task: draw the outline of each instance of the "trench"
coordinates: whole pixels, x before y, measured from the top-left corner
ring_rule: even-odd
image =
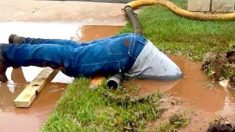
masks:
[[[201,62],[193,62],[181,56],[169,56],[182,70],[185,76],[182,79],[174,81],[139,80],[135,80],[135,79],[124,81],[123,86],[129,88],[138,87],[139,89],[137,95],[149,95],[160,91],[167,94],[181,98],[190,105],[193,109],[202,111],[211,114],[231,116],[235,116],[235,92],[221,87],[217,84],[211,84],[206,75],[201,70]],[[39,131],[42,123],[46,121],[49,115],[55,107],[56,101],[58,101],[61,96],[66,89],[67,83],[71,83],[74,79],[64,75],[61,73],[49,84],[42,91],[30,108],[15,108],[13,101],[18,94],[22,91],[26,84],[36,76],[37,72],[40,72],[40,68],[36,67],[25,67],[21,68],[6,71],[9,79],[11,78],[8,84],[1,84],[0,91],[0,122],[1,130],[6,131]],[[58,24],[61,31],[65,30],[69,32],[69,34],[59,35],[56,37],[67,38],[72,38],[83,42],[114,35],[120,30],[121,26],[98,26],[92,25],[84,26],[81,28],[75,24],[71,26]],[[30,35],[30,31],[28,28],[28,32],[23,33],[22,35],[31,36],[38,35],[40,38],[44,32],[38,34]],[[53,33],[58,32],[57,31],[50,31]],[[25,26],[21,24],[22,29]],[[14,127],[12,127],[12,123],[14,123]],[[40,28],[40,23],[37,27]],[[5,34],[6,37],[9,33]],[[14,25],[18,27],[20,25]],[[42,25],[45,29],[45,25]],[[64,26],[67,29],[63,29]]]

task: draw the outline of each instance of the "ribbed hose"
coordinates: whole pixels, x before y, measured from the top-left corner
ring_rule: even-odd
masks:
[[[129,6],[125,6],[123,10],[124,10],[128,18],[132,25],[134,32],[134,33],[138,34],[142,34],[141,27],[135,13],[134,13],[133,9]]]
[[[190,19],[201,20],[235,20],[235,11],[234,13],[218,14],[207,14],[196,12],[191,12],[183,9],[179,7],[170,1],[168,0],[135,0],[137,1],[133,1],[129,3],[128,2],[128,6],[132,7],[132,9],[135,9],[142,6],[151,5],[157,4],[165,6],[169,9],[176,14]]]
[[[131,23],[133,27],[134,33],[139,34],[141,34],[141,27],[137,18],[136,15],[133,10],[130,6],[125,6],[127,7],[123,7],[125,8],[123,9],[128,18]],[[122,74],[118,73],[119,74],[116,74],[112,76],[107,80],[106,85],[108,88],[112,88],[117,89],[121,84],[124,76]]]

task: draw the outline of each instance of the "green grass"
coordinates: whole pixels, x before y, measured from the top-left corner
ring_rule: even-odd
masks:
[[[169,117],[169,121],[165,123],[158,125],[160,126],[156,128],[156,132],[177,132],[180,128],[184,128],[185,127],[190,123],[190,119],[187,115],[186,113],[177,113]]]
[[[105,89],[104,85],[99,87],[99,88],[91,90],[89,87],[88,79],[82,78],[78,80],[71,84],[68,88],[64,96],[61,98],[57,107],[53,114],[50,117],[47,123],[42,127],[42,131],[47,132],[56,132],[73,131],[71,132],[80,131],[121,131],[130,130],[139,131],[143,130],[146,122],[156,119],[160,117],[162,112],[158,107],[158,101],[161,96],[157,94],[151,98],[146,99],[143,101],[136,103],[134,103],[129,100],[125,99],[125,101],[121,100],[117,100],[117,102],[115,98],[107,98],[107,93],[116,94],[111,90]],[[118,91],[119,95],[121,95],[121,91]]]
[[[161,49],[166,52],[171,53],[177,54],[184,55],[194,60],[202,60],[204,53],[211,51],[216,52],[220,52],[228,50],[235,45],[235,21],[197,21],[184,18],[176,15],[170,11],[165,7],[159,5],[157,6],[153,6],[144,8],[138,16],[140,22],[142,27],[144,36],[145,36],[157,45]],[[172,1],[182,7],[186,8],[186,0],[174,0]],[[129,23],[126,27],[124,27],[121,33],[128,32],[132,32],[132,29]]]
[[[134,103],[128,100],[120,100],[107,98],[107,92],[116,95],[117,93],[106,89],[102,85],[98,89],[92,90],[88,88],[88,79],[81,78],[70,85],[63,96],[58,103],[57,108],[49,118],[49,120],[42,126],[42,131],[46,132],[79,131],[123,131],[127,130],[131,131],[140,131],[144,130],[145,124],[150,121],[155,120],[160,116],[162,112],[158,107],[158,99],[154,101],[150,98],[142,102]],[[142,26],[144,35],[156,44],[159,48],[165,52],[170,53],[184,55],[195,60],[202,60],[204,53],[211,51],[222,52],[231,49],[235,44],[235,22],[229,21],[230,22],[224,21],[195,21],[180,17],[174,14],[164,7],[160,6],[151,6],[143,9],[138,16],[139,19]],[[132,32],[132,28],[128,22],[127,26],[122,29],[121,33]],[[174,0],[175,3],[185,8],[186,6],[186,0]],[[178,127],[173,121],[173,125],[169,123],[165,126],[174,128]],[[182,119],[183,128],[187,124],[187,120]],[[160,130],[164,128],[163,126]]]

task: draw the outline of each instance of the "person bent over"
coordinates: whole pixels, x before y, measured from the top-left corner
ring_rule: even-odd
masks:
[[[70,40],[54,39],[28,38],[12,35],[9,38],[9,44],[0,44],[0,81],[6,82],[7,78],[5,74],[7,67],[31,66],[30,65],[43,67],[48,66],[54,69],[60,69],[65,74],[72,77],[78,77],[82,76],[87,77],[98,75],[102,75],[107,76],[119,73],[126,75],[127,77],[166,80],[170,80],[177,79],[182,77],[182,73],[179,67],[164,54],[153,45],[152,42],[140,35],[130,33],[102,39],[101,39],[86,43],[82,43]]]

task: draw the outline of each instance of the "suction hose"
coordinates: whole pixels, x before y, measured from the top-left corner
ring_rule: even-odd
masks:
[[[134,12],[131,6],[125,6],[123,10],[127,16],[132,25],[134,32],[134,33],[138,34],[142,34],[141,29],[141,27],[135,13]]]
[[[193,12],[188,11],[181,8],[176,5],[170,1],[168,0],[137,0],[135,1],[129,2],[124,8],[123,10],[127,16],[132,25],[133,29],[134,29],[134,33],[138,34],[142,34],[141,27],[135,13],[134,13],[133,9],[140,8],[138,7],[144,6],[153,5],[157,4],[165,6],[170,10],[176,14],[182,16],[186,18],[198,20],[235,20],[235,11],[234,13],[218,14],[208,14]],[[108,88],[113,88],[115,89],[119,87],[120,86],[123,79],[123,75],[119,73],[111,77],[107,80],[106,84]]]
[[[190,19],[201,20],[235,20],[235,12],[231,13],[221,14],[207,14],[196,12],[191,12],[183,9],[179,7],[170,1],[168,0],[137,0],[135,1],[130,2],[126,5],[130,6],[133,9],[135,9],[142,6],[152,5],[157,4],[165,6],[170,10],[176,14]]]
[[[137,18],[136,15],[133,10],[130,6],[125,6],[127,7],[124,7],[123,11],[124,11],[132,25],[134,30],[134,33],[139,34],[141,34],[142,33],[141,28],[141,27]],[[110,77],[106,82],[106,86],[109,88],[117,89],[121,84],[124,76],[120,73],[116,74]]]

